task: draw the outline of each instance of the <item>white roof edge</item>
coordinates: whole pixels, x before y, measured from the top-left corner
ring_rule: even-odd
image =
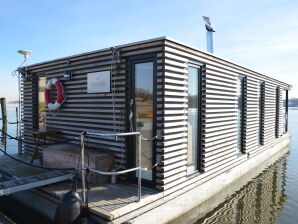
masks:
[[[201,52],[208,55],[219,59],[235,65],[247,70],[251,71],[260,75],[264,76],[282,83],[286,85],[291,89],[293,86],[284,82],[274,78],[268,75],[263,74],[259,72],[253,70],[244,66],[240,65],[236,63],[221,57],[214,54],[213,54],[201,49],[194,46],[181,41],[179,41],[173,38],[168,37],[164,36],[165,40],[168,40],[179,44],[193,49]]]
[[[262,74],[251,69],[238,64],[216,55],[210,53],[194,46],[167,36],[160,36],[160,37],[148,39],[147,40],[132,42],[130,43],[113,46],[111,47],[120,48],[121,48],[135,45],[140,44],[152,42],[162,40],[166,40],[171,41],[176,43],[201,52],[208,55],[219,59],[235,65],[247,70],[251,71],[260,75],[265,76],[269,78],[285,84],[285,85],[289,86],[289,90],[293,86],[284,82],[271,77],[272,76]],[[93,51],[91,51],[79,54],[72,55],[65,57],[55,59],[47,61],[37,63],[30,65],[28,65],[28,68],[44,64],[61,61],[62,60],[67,60],[71,58],[97,53],[110,50],[111,48],[110,46],[109,48],[105,48]]]
[[[111,49],[111,47],[120,48],[131,46],[139,44],[152,42],[162,40],[169,39],[165,36],[160,36],[162,37],[153,38],[141,41],[132,42],[127,44],[123,44],[109,47],[110,48],[104,48],[97,50],[81,53],[59,58],[46,61],[40,62],[33,64],[27,66],[28,68],[44,64],[61,61],[62,60],[66,60],[71,58],[78,57],[91,54],[99,53],[105,51],[107,51]]]

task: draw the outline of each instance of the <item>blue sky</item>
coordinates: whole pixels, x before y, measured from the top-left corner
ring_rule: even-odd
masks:
[[[198,1],[186,0],[182,1],[170,0],[111,0],[107,1],[91,0],[47,0],[40,1],[34,0],[19,1],[13,0],[0,0],[0,51],[0,97],[6,97],[10,99],[15,99],[17,94],[16,78],[11,76],[11,72],[20,65],[23,59],[16,51],[20,49],[29,49],[33,51],[29,59],[29,64],[127,43],[162,36],[168,36],[205,50],[206,48],[205,31],[202,19],[203,15],[211,17],[212,22],[216,28],[215,44],[215,54],[257,71],[289,83],[295,86],[289,96],[298,96],[298,1],[276,0],[252,0]]]

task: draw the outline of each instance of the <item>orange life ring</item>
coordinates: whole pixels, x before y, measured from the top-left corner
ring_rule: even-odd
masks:
[[[61,83],[58,79],[52,78],[54,79],[49,80],[46,85],[45,90],[45,102],[49,110],[55,110],[59,109],[63,101],[63,88]],[[50,89],[52,85],[55,85],[57,92],[57,97],[55,103],[52,103],[50,99]]]

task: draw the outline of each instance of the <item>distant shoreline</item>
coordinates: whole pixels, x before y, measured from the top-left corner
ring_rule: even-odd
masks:
[[[6,104],[18,104],[20,102],[18,101],[9,101],[11,102],[6,102]]]

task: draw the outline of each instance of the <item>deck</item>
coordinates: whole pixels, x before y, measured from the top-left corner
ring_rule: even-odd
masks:
[[[140,202],[138,202],[137,191],[137,186],[132,184],[120,183],[115,184],[102,184],[98,186],[93,185],[90,190],[88,199],[89,203],[89,211],[96,216],[104,221],[108,222],[113,221],[113,223],[120,223],[136,216],[147,205],[161,197],[161,194],[154,190],[142,186],[142,198]],[[67,182],[59,183],[46,186],[40,188],[40,190],[59,199],[65,193],[71,189],[71,182]],[[79,194],[81,192],[81,188],[79,186],[78,190]]]
[[[103,223],[121,223],[130,219],[152,208],[155,201],[161,198],[163,194],[155,190],[146,187],[142,187],[142,197],[140,202],[138,201],[137,192],[137,185],[125,183],[110,184],[106,183],[107,184],[91,185],[88,198],[89,204],[89,211],[99,220]],[[27,178],[36,175],[47,174],[49,171],[42,169],[31,167],[17,162],[5,156],[0,156],[0,172],[8,174],[17,178]],[[72,183],[71,181],[64,181],[62,182],[56,183],[36,188],[32,191],[36,194],[44,198],[45,194],[53,202],[57,204],[62,196],[71,189]],[[30,160],[30,157],[23,155],[16,155],[14,156],[27,162]],[[80,183],[78,187],[78,192],[81,193]]]

